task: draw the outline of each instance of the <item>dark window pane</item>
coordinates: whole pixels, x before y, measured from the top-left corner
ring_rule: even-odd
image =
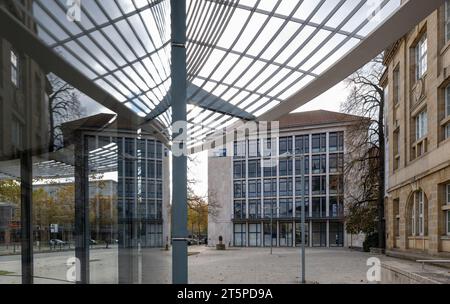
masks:
[[[344,232],[343,223],[339,223],[331,222],[329,224],[329,238],[330,246],[333,247],[342,247],[343,245],[343,236]]]
[[[313,221],[312,228],[312,245],[318,247],[325,247],[326,245],[326,223],[314,223]]]
[[[326,198],[324,197],[313,197],[312,200],[312,216],[315,218],[322,218],[326,217]]]
[[[125,152],[127,155],[128,156],[135,156],[135,155],[134,138],[126,138],[125,141]]]
[[[305,154],[309,153],[309,135],[304,135],[300,136],[296,136],[295,139],[295,153],[298,154]]]
[[[295,174],[297,175],[301,175],[301,167],[300,162],[301,164],[301,159],[296,159],[295,162]],[[309,156],[305,156],[307,157],[304,157],[304,174],[309,174]]]
[[[281,137],[279,140],[279,155],[285,154],[288,153],[292,154],[292,137]]]
[[[326,133],[322,133],[320,134],[313,134],[312,137],[312,152],[314,153],[321,152],[325,152],[326,150]]]
[[[326,193],[326,177],[324,176],[313,176],[312,179],[312,193],[313,195],[324,194]]]
[[[295,217],[300,218],[301,216],[301,203],[302,203],[301,199],[302,199],[301,197],[297,197],[296,199],[295,208]],[[307,197],[305,197],[305,218],[308,218],[309,216],[309,198]]]
[[[256,157],[260,156],[259,141],[260,140],[249,140],[248,143],[248,153],[249,157]]]
[[[260,164],[261,164],[260,160],[249,160],[248,163],[248,176],[249,178],[260,177],[261,175],[261,171]]]
[[[295,183],[295,191],[297,196],[298,196],[302,195],[301,182],[301,178],[299,177],[297,177]],[[304,193],[305,195],[309,195],[309,177],[305,177],[304,180]]]
[[[148,140],[147,143],[147,157],[150,158],[154,158],[156,157],[155,148],[155,141],[152,140]]]

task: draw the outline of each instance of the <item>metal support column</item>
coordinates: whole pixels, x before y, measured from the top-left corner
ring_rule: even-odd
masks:
[[[186,0],[171,0],[171,50],[172,48],[171,77],[172,82],[171,89],[173,151],[172,158],[172,188],[173,194],[172,217],[172,245],[172,282],[175,284],[186,284],[188,280],[187,235],[187,165],[186,146],[187,134],[186,77]]]
[[[301,277],[301,283],[306,283],[305,274],[305,229],[305,196],[304,189],[305,191],[304,182],[305,178],[304,177],[304,168],[305,164],[304,161],[304,157],[302,154],[300,160],[301,166],[300,164],[301,186],[301,272],[302,270]]]
[[[88,170],[88,150],[87,143],[82,133],[79,131],[76,137],[74,156],[75,160],[75,241],[76,271],[77,275],[76,280],[77,284],[89,284],[89,243],[90,239],[89,218],[89,206],[88,195],[89,191]]]
[[[33,284],[33,239],[32,216],[32,156],[30,148],[25,150],[26,151],[21,152],[20,159],[21,183],[21,260],[22,284]]]

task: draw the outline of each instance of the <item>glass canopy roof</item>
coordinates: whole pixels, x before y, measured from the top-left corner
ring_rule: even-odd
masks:
[[[400,5],[399,0],[187,0],[187,50],[189,146],[201,143],[211,132],[225,127],[241,119],[252,120],[276,106],[317,78],[360,42]],[[65,0],[35,0],[30,14],[19,0],[14,0],[17,6],[36,21],[38,37],[86,76],[140,116],[149,120],[156,119],[169,131],[170,127],[170,0],[81,0],[79,20],[72,21],[66,16],[69,9]]]

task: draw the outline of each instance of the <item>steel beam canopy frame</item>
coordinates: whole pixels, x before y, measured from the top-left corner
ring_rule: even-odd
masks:
[[[445,2],[444,0],[409,0],[404,3],[371,32],[355,46],[309,83],[286,99],[275,106],[257,116],[257,121],[275,121],[282,116],[291,112],[317,97],[343,80],[386,49],[390,45],[400,38]],[[194,144],[189,147],[189,151],[193,153],[206,149],[216,143],[222,144],[233,140],[233,136],[228,136],[224,135],[204,137],[203,144]],[[236,120],[231,124],[227,124],[231,134],[234,130],[240,128],[245,122],[240,120]],[[224,122],[216,120],[222,128]],[[212,133],[209,129],[205,134]],[[255,106],[261,103],[255,102]]]
[[[287,99],[282,103],[260,116],[258,120],[266,121],[275,120],[313,99],[332,87],[347,77],[386,49],[390,45],[399,39],[411,29],[440,6],[444,4],[445,0],[408,0],[382,24],[378,27],[355,47],[351,50],[342,58],[334,64],[319,77],[304,88]]]
[[[296,1],[268,0],[243,1],[233,0],[186,0],[187,50],[186,49],[188,81],[197,87],[187,92],[188,103],[192,101],[193,106],[188,108],[187,117],[190,131],[189,146],[194,146],[204,141],[210,132],[230,125],[240,119],[253,119],[276,106],[322,74],[325,69],[335,62],[350,48],[364,39],[373,27],[382,22],[399,4],[401,0],[381,0],[378,4],[368,0],[300,0]],[[33,33],[33,37],[18,42],[10,37],[12,43],[27,45],[26,49],[33,51],[36,37],[42,43],[36,48],[40,53],[42,44],[59,53],[72,67],[68,69],[62,65],[69,75],[59,75],[67,81],[71,78],[79,81],[80,74],[109,93],[115,99],[105,99],[103,93],[91,98],[112,107],[122,106],[142,118],[148,117],[159,123],[163,132],[170,133],[171,96],[170,91],[170,30],[168,17],[170,10],[170,0],[138,1],[134,0],[82,1],[79,7],[72,7],[63,0],[48,1],[35,0],[31,10],[19,0],[11,0],[18,12],[35,24],[37,34]],[[67,20],[66,15],[68,9],[79,9],[80,20]],[[5,19],[2,29],[22,38],[7,24],[11,22]],[[87,91],[91,84],[81,83],[73,85]],[[48,55],[49,60],[53,60],[54,55]],[[75,66],[77,71],[70,73]]]

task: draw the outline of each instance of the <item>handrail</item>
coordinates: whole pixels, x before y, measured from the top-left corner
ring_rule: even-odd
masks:
[[[450,263],[450,260],[433,260],[427,259],[429,260],[416,260],[416,262],[422,263],[422,270],[424,270],[425,263]]]

